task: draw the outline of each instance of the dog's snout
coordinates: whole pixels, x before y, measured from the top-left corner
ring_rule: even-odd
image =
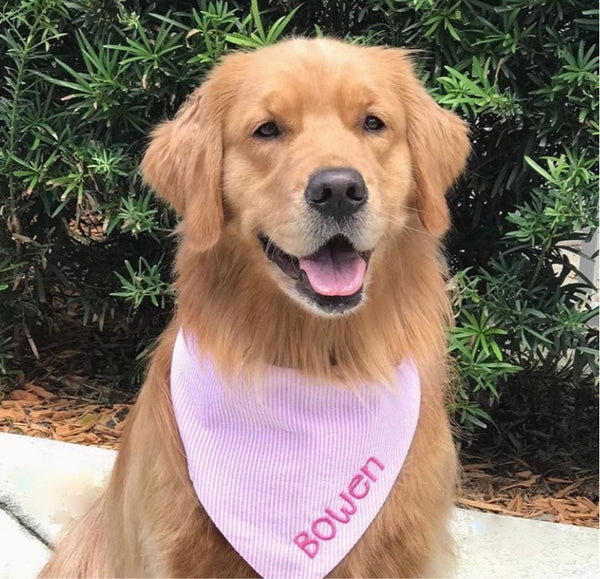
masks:
[[[339,220],[356,212],[367,202],[368,192],[364,180],[359,172],[350,168],[331,168],[318,171],[310,177],[305,192],[305,198],[308,204],[324,215]]]

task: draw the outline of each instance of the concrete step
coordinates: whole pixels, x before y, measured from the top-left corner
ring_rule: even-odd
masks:
[[[115,451],[36,438],[0,433],[0,579],[25,579],[35,577],[51,552],[46,546],[54,541],[64,522],[81,514],[94,496],[100,491],[112,467],[115,456]],[[514,578],[541,579],[574,577],[581,579],[598,577],[600,570],[598,559],[598,530],[456,509],[452,523],[460,554],[458,578]]]

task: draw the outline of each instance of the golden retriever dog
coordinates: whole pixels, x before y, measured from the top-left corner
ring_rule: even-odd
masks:
[[[445,193],[463,169],[470,149],[465,123],[436,104],[416,78],[409,53],[400,49],[358,46],[331,39],[296,39],[253,51],[227,55],[172,119],[154,130],[142,163],[143,178],[182,216],[176,265],[177,311],[153,353],[145,384],[131,413],[108,487],[84,518],[66,533],[42,573],[42,577],[257,577],[257,572],[238,554],[209,517],[194,491],[173,409],[170,385],[170,370],[176,338],[181,327],[194,338],[198,352],[209,355],[216,373],[233,387],[260,390],[262,377],[273,367],[286,368],[346,391],[361,385],[389,387],[401,362],[412,359],[420,380],[420,410],[408,456],[381,508],[362,536],[329,573],[329,577],[397,577],[446,576],[453,571],[453,545],[447,527],[455,494],[457,462],[445,407],[447,359],[445,329],[451,318],[439,240],[450,227]]]

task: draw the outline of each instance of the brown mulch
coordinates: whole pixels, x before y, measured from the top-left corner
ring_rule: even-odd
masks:
[[[528,464],[516,457],[505,459],[503,465],[497,462],[475,463],[464,464],[459,504],[464,507],[521,517],[598,528],[599,513],[598,494],[598,475],[579,476],[566,478],[535,473]]]
[[[82,402],[75,399],[60,397],[37,385],[28,384],[22,389],[14,390],[0,404],[0,432],[25,434],[30,436],[117,449],[125,418],[131,408],[132,404],[121,404],[105,405]]]
[[[487,462],[468,462],[464,464],[459,504],[463,507],[502,514],[598,528],[599,515],[598,492],[598,476],[594,474],[563,477],[539,474],[528,464],[518,457],[495,458]],[[14,390],[0,404],[0,431],[117,449],[125,418],[133,404],[118,404],[108,405],[87,403],[57,395],[37,385],[31,383],[18,390]]]

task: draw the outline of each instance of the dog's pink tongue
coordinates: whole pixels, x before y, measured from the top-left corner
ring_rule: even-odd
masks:
[[[362,287],[366,270],[366,262],[355,250],[326,246],[313,255],[299,260],[299,266],[306,274],[313,290],[319,294],[327,296],[347,296],[358,292]]]

